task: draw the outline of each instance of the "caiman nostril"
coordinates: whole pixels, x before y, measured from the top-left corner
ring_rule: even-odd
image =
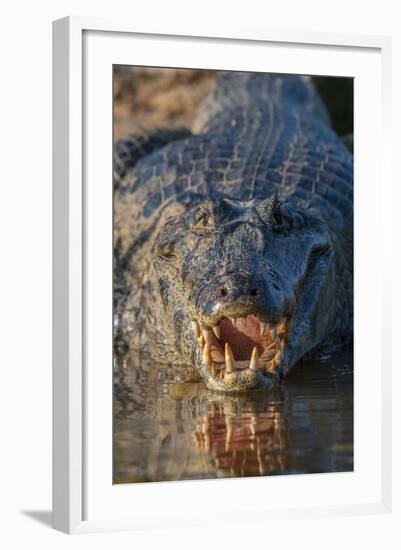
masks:
[[[228,287],[221,287],[220,289],[220,293],[222,297],[227,297],[229,294],[229,290],[226,288]],[[255,297],[259,295],[259,291],[258,288],[254,287],[255,288],[251,288],[249,291],[250,296]]]

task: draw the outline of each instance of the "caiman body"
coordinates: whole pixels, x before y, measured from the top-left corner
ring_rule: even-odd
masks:
[[[133,137],[116,144],[114,166],[115,318],[116,336],[127,338],[131,346],[150,356],[157,362],[193,365],[209,388],[219,391],[239,391],[272,385],[310,350],[329,350],[349,342],[352,337],[353,287],[352,283],[353,241],[353,160],[351,154],[330,126],[328,115],[311,82],[298,76],[228,73],[218,80],[212,93],[202,106],[192,131],[156,131],[145,136]]]

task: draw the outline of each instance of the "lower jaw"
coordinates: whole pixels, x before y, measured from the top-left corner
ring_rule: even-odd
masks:
[[[205,377],[206,384],[209,389],[218,392],[230,393],[247,391],[260,388],[272,388],[278,383],[278,376],[271,374],[271,375],[263,373],[260,370],[255,372],[249,369],[245,369],[243,370],[238,370],[230,374],[226,374],[223,380],[209,376]]]

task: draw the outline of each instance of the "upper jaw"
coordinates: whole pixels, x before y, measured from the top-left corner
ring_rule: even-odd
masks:
[[[255,315],[260,322],[272,325],[278,325],[284,317],[288,318],[292,316],[294,307],[293,304],[287,303],[278,307],[267,309],[265,305],[258,303],[252,300],[242,300],[236,303],[221,307],[221,304],[217,301],[207,314],[200,312],[198,308],[189,307],[189,312],[193,321],[196,320],[201,327],[214,327],[219,325],[225,318],[232,319],[245,318],[250,315]]]
[[[198,356],[198,365],[208,387],[213,390],[226,392],[247,390],[256,387],[272,386],[278,379],[285,363],[286,347],[291,325],[291,319],[285,315],[277,322],[265,322],[257,315],[251,313],[241,316],[228,318],[222,316],[214,326],[208,325],[196,318],[192,320],[192,327],[197,340]]]

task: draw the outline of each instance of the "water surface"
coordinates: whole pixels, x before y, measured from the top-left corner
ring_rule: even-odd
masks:
[[[294,368],[278,389],[260,390],[236,396],[219,395],[206,390],[203,382],[191,382],[192,370],[180,370],[181,383],[174,380],[172,367],[161,367],[128,356],[116,358],[114,370],[114,483],[126,483],[171,480],[348,471],[353,471],[353,387],[352,352],[346,352],[324,361],[305,361]]]

